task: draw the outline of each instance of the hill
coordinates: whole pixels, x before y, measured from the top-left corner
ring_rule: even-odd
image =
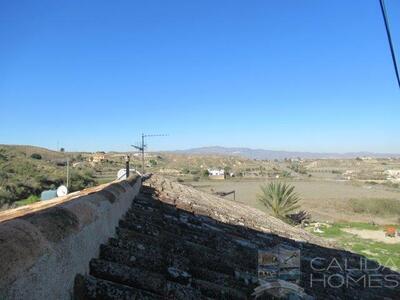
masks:
[[[174,151],[175,153],[188,154],[208,154],[229,155],[240,156],[251,159],[259,159],[263,160],[268,159],[276,159],[295,158],[299,157],[309,159],[319,159],[328,158],[335,159],[339,158],[343,159],[347,159],[366,156],[371,157],[381,158],[396,157],[400,157],[400,154],[381,153],[363,152],[335,153],[300,152],[282,151],[259,149],[255,149],[239,147],[227,147],[214,146],[210,147],[205,147],[195,148],[184,150],[178,150]]]
[[[66,153],[54,151],[43,148],[31,146],[0,145],[0,208],[13,206],[15,202],[33,196],[39,196],[42,191],[55,188],[62,184],[65,184],[66,178],[66,158],[70,158],[71,162],[79,159],[80,154],[74,153]],[[71,170],[70,180],[71,179],[70,191],[78,190],[95,184],[95,181],[90,170],[85,168]]]

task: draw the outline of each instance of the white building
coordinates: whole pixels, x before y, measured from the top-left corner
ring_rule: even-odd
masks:
[[[210,176],[218,176],[225,175],[225,171],[222,169],[208,169],[209,175]]]
[[[212,179],[225,179],[225,171],[222,169],[208,169],[209,177]]]

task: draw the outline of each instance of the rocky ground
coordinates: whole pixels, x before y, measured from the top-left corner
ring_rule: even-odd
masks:
[[[116,236],[100,247],[100,256],[90,261],[90,275],[77,275],[75,282],[75,298],[80,299],[251,299],[255,288],[259,285],[258,276],[258,256],[260,250],[267,250],[279,246],[301,250],[301,271],[298,283],[309,299],[399,299],[399,274],[379,267],[376,263],[366,260],[359,255],[335,248],[323,240],[304,231],[290,226],[257,210],[232,201],[209,195],[155,175],[147,181],[140,195],[136,198],[126,216],[120,221]],[[299,293],[295,293],[291,299],[300,299]],[[375,280],[371,287],[371,278]]]

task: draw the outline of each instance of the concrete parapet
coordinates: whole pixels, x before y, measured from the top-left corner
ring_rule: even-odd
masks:
[[[115,182],[75,193],[68,196],[0,213],[0,299],[70,299],[72,294],[75,275],[79,273],[83,274],[87,273],[90,259],[97,256],[100,244],[106,242],[109,237],[113,236],[119,220],[127,211],[133,200],[139,192],[141,185],[141,178],[136,176],[123,181]]]

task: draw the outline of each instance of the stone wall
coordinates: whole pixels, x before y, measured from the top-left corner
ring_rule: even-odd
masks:
[[[141,177],[132,177],[131,179],[104,185],[100,188],[96,188],[76,193],[71,198],[56,199],[19,210],[5,212],[4,216],[0,215],[0,299],[70,299],[72,295],[74,278],[77,273],[84,274],[88,272],[89,260],[98,255],[99,245],[114,235],[119,220],[129,208],[134,198],[139,192],[141,185]]]

